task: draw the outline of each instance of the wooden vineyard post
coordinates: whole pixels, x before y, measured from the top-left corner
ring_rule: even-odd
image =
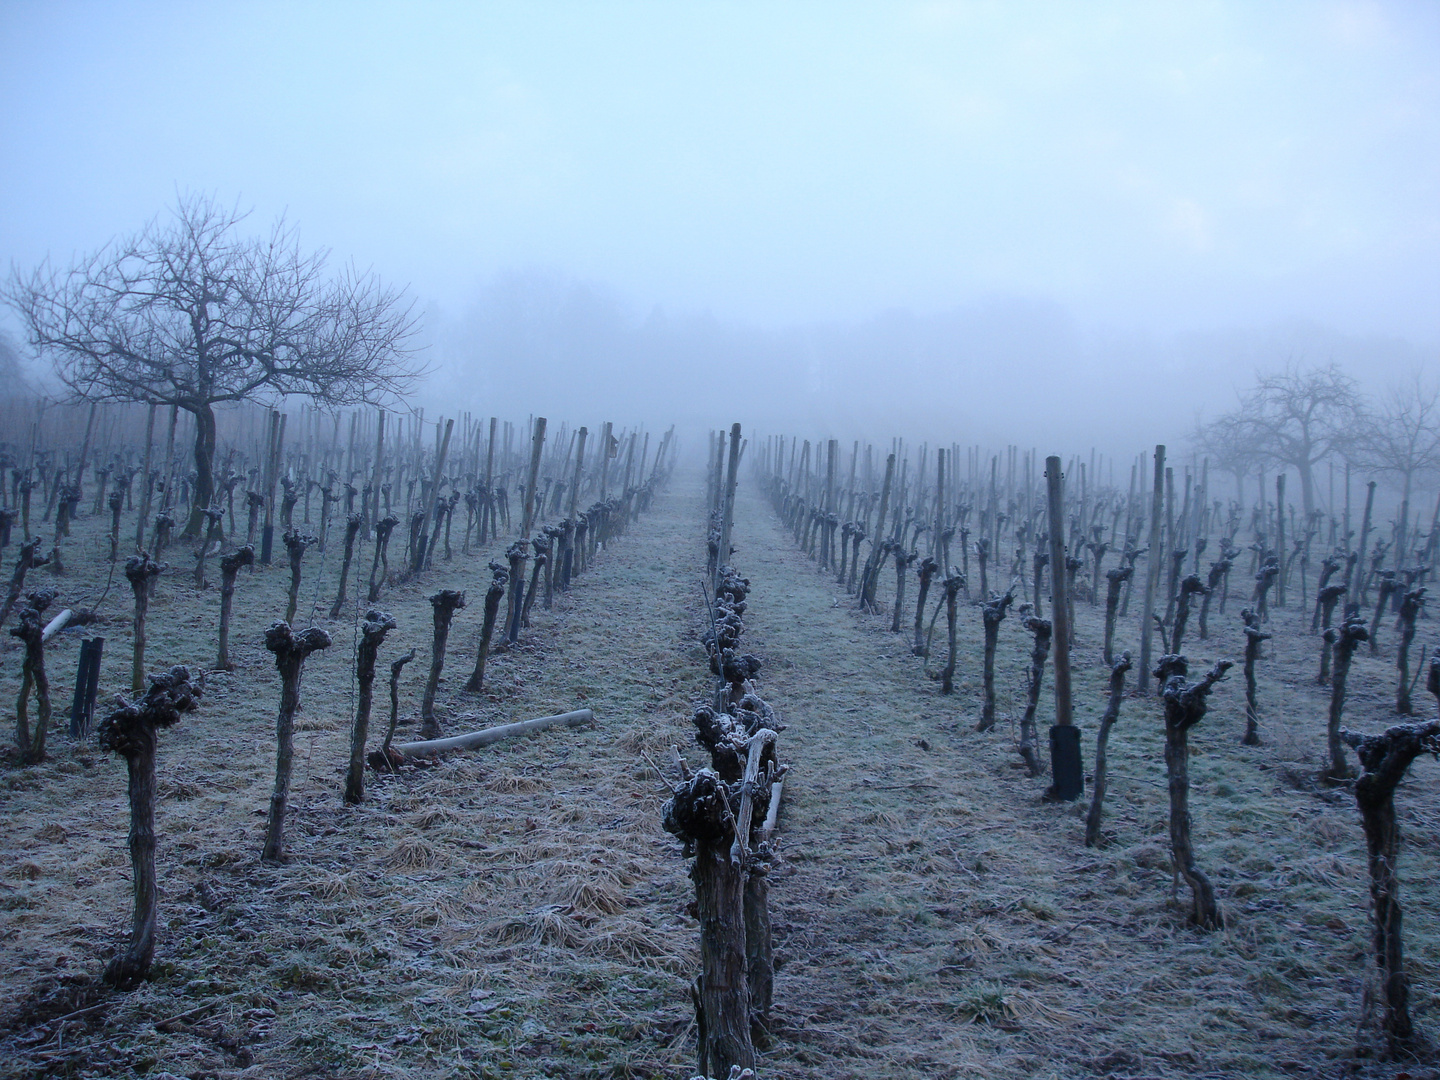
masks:
[[[937,450],[936,464],[937,474],[935,514],[930,545],[930,558],[940,560],[943,564],[943,557],[941,536],[944,529],[945,519],[946,473],[946,451],[942,448]],[[854,457],[852,453],[852,476],[851,487],[853,488]],[[943,572],[948,573],[948,568],[942,565],[938,568]]]
[[[1349,594],[1357,604],[1363,605],[1366,601],[1368,588],[1368,580],[1365,562],[1368,535],[1371,530],[1371,518],[1377,481],[1370,480],[1367,485],[1367,493],[1361,528],[1356,561],[1353,567],[1357,575],[1353,581],[1347,581]]]
[[[534,507],[532,495],[538,475],[547,419],[539,417],[535,421],[526,497],[523,509],[521,536],[507,549],[507,558],[510,564],[510,590],[504,638],[511,645],[516,643],[523,618],[526,587],[525,574],[529,548],[529,534]]]
[[[721,566],[729,564],[735,500],[740,449],[741,424],[733,423],[730,433],[728,460],[724,489],[722,495],[722,514],[719,547],[715,561],[712,589],[719,580]]]
[[[136,532],[135,545],[136,550],[143,550],[145,532],[150,509],[151,495],[154,483],[151,475],[156,405],[150,403],[147,413],[145,447],[141,480],[141,493]]]
[[[829,523],[829,517],[834,514],[836,494],[835,490],[838,449],[838,440],[830,439],[827,444],[826,480],[823,509],[827,517],[822,527],[822,537],[818,561],[819,569],[828,570],[830,566],[832,532]]]
[[[582,709],[549,716],[533,718],[448,737],[394,744],[391,751],[400,759],[409,758],[433,757],[453,751],[469,750],[491,745],[505,739],[562,725],[571,728],[595,725],[594,710]]]
[[[494,526],[493,514],[495,509],[493,487],[493,474],[495,443],[497,434],[498,418],[490,417],[489,424],[484,473],[480,488],[481,496],[478,529],[478,541],[482,546],[499,533]]]
[[[421,521],[417,540],[412,556],[411,570],[417,572],[426,568],[431,554],[427,549],[428,531],[442,479],[452,433],[454,421],[453,417],[446,420],[438,450],[432,480],[428,490],[429,497],[424,502],[423,517]]]
[[[1166,448],[1161,444],[1156,446],[1154,454],[1154,478],[1151,505],[1150,538],[1141,622],[1141,640],[1140,673],[1137,679],[1137,691],[1142,696],[1148,696],[1154,633],[1153,617],[1155,597],[1164,550],[1163,537],[1164,468]]]
[[[860,608],[868,612],[873,609],[878,580],[878,574],[883,558],[881,547],[896,465],[896,456],[892,452],[887,458],[885,478],[883,484],[878,516],[875,523],[871,549],[866,561],[860,583]]]
[[[534,522],[536,507],[535,490],[537,486],[547,423],[546,417],[537,417],[534,423],[531,458],[526,486],[522,523],[520,537],[528,539]]]
[[[608,494],[609,474],[609,460],[618,453],[618,444],[613,435],[613,422],[606,421],[603,425],[598,452],[600,470],[598,477],[598,499],[602,504],[606,499]]]
[[[275,490],[280,480],[280,467],[288,415],[273,409],[270,415],[269,441],[266,470],[265,513],[261,537],[261,550],[260,561],[262,565],[269,565],[272,561],[274,533],[274,515],[276,494]],[[173,443],[173,416],[171,437]],[[167,485],[166,498],[170,494]]]
[[[1062,570],[1066,565],[1064,537],[1064,492],[1061,458],[1051,455],[1046,462],[1052,593],[1052,629],[1056,719],[1050,731],[1052,785],[1051,792],[1055,798],[1067,801],[1077,799],[1083,791],[1084,778],[1079,733],[1073,722],[1070,659],[1071,626],[1067,574]]]
[[[587,426],[581,426],[576,433],[575,450],[575,458],[572,482],[570,487],[567,517],[576,518],[581,489],[585,448],[588,436],[588,430]]]
[[[384,443],[386,414],[384,408],[377,408],[376,419],[376,436],[375,453],[369,490],[362,503],[362,512],[364,520],[363,529],[367,535],[381,517],[381,505],[384,470]]]
[[[1285,500],[1286,474],[1282,471],[1276,475],[1276,521],[1277,531],[1276,550],[1282,562],[1282,571],[1278,577],[1276,589],[1276,606],[1285,607],[1286,584],[1285,563],[1284,564],[1286,546],[1285,539]],[[1179,647],[1175,646],[1174,651],[1179,652]]]
[[[559,575],[559,586],[563,592],[569,590],[572,577],[577,570],[575,563],[578,525],[578,502],[580,491],[585,447],[589,430],[582,425],[576,434],[575,460],[566,519],[562,524],[562,561],[554,568]]]

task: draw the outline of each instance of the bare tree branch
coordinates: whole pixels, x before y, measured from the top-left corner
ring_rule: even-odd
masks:
[[[1242,399],[1239,408],[1214,420],[1196,435],[1201,447],[1227,458],[1226,468],[1235,471],[1230,459],[1263,461],[1282,467],[1293,467],[1299,474],[1306,517],[1315,510],[1314,467],[1333,453],[1351,452],[1366,417],[1357,384],[1334,363],[1322,367],[1304,368],[1292,363],[1279,371],[1258,375],[1252,389]]]
[[[246,215],[201,195],[184,196],[169,217],[157,218],[131,237],[118,239],[62,271],[44,263],[27,276],[15,271],[0,295],[21,315],[31,346],[52,358],[57,374],[75,397],[93,401],[131,401],[177,407],[196,415],[196,507],[207,507],[213,494],[214,404],[302,395],[329,406],[379,402],[402,394],[423,371],[410,344],[418,324],[405,294],[348,265],[334,277],[325,274],[328,251],[303,252],[295,228],[281,219],[264,240],[243,236],[239,229]]]

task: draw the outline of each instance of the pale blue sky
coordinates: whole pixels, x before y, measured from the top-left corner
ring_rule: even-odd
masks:
[[[256,208],[257,225],[286,209],[310,243],[332,247],[452,310],[500,269],[537,266],[608,283],[642,309],[654,304],[765,324],[858,317],[896,306],[931,312],[993,294],[1041,297],[1064,304],[1083,322],[1163,331],[1310,316],[1352,331],[1440,338],[1440,6],[1432,3],[558,4],[461,5],[54,3],[4,1],[0,19],[0,256],[27,266],[49,252],[61,258],[141,224],[183,189],[202,189]]]

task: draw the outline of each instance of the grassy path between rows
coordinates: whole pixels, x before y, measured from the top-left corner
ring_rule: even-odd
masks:
[[[1172,901],[1159,705],[1154,698],[1127,700],[1114,735],[1105,847],[1083,847],[1083,808],[1043,802],[1046,779],[1026,779],[1015,749],[1029,636],[1012,616],[1002,627],[999,671],[1001,724],[978,735],[980,621],[974,609],[963,609],[957,694],[946,698],[885,617],[861,615],[845,592],[803,556],[754,486],[741,486],[734,563],[752,581],[745,646],[765,658],[760,690],[790,724],[781,737],[781,758],[794,764],[781,814],[782,862],[773,875],[781,1043],[767,1058],[767,1075],[782,1077],[1333,1076],[1356,1044],[1368,919],[1361,833],[1350,796],[1307,782],[1313,765],[1284,761],[1312,745],[1316,736],[1283,729],[1316,723],[1312,692],[1286,694],[1304,681],[1311,657],[1277,657],[1269,675],[1267,748],[1242,748],[1243,688],[1234,678],[1217,690],[1211,714],[1193,734],[1196,834],[1200,860],[1220,889],[1231,927],[1208,935],[1186,925],[1187,893]],[[1418,1008],[1433,1018],[1436,979],[1434,784],[1427,772],[1401,793],[1411,841],[1404,855]],[[1080,603],[1075,684],[1087,766],[1105,699],[1098,612]],[[1240,647],[1229,622],[1210,642],[1191,645],[1192,670]],[[1047,670],[1041,729],[1054,716]],[[885,572],[880,601],[893,594],[893,573]]]
[[[538,604],[519,648],[491,657],[485,694],[465,694],[493,551],[442,563],[422,579],[388,589],[380,605],[401,622],[381,650],[381,669],[414,644],[420,651],[402,683],[402,739],[411,736],[430,651],[430,592],[463,587],[471,602],[454,620],[438,709],[448,734],[589,705],[597,715],[595,730],[541,732],[370,784],[368,801],[352,810],[339,801],[352,700],[352,622],[321,619],[336,645],[310,658],[303,683],[287,865],[266,867],[258,859],[273,767],[278,678],[257,634],[283,607],[287,575],[276,568],[245,578],[237,595],[234,674],[213,675],[201,710],[161,737],[158,821],[161,932],[153,980],[127,996],[97,992],[93,980],[129,929],[124,763],[57,737],[51,761],[32,768],[7,767],[0,797],[0,934],[8,953],[0,981],[11,1004],[0,1028],[0,1075],[185,1077],[583,1077],[689,1075],[691,1013],[686,988],[697,961],[684,861],[658,824],[667,788],[651,764],[687,735],[687,708],[707,686],[697,635],[704,528],[699,487],[680,480],[545,613]],[[216,594],[167,579],[151,609],[152,663],[210,663]],[[107,690],[128,670],[128,625],[123,606],[107,621]],[[316,594],[333,596],[335,561],[312,560],[307,572],[326,575]],[[63,589],[93,588],[77,551]],[[52,672],[73,671],[74,640],[53,649]],[[76,545],[99,548],[100,524],[84,521]],[[3,693],[13,701],[15,651],[6,651]]]

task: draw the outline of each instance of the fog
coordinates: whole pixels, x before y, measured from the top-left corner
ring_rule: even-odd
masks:
[[[1440,7],[1425,3],[844,4],[242,5],[26,3],[0,2],[0,256],[19,268],[68,260],[140,225],[191,191],[250,208],[257,233],[285,213],[308,243],[411,289],[433,374],[413,399],[431,409],[703,426],[732,421],[841,437],[907,437],[1127,452],[1156,440],[1181,441],[1199,416],[1229,407],[1257,368],[1338,360],[1373,389],[1420,364],[1436,369],[1440,314]]]

